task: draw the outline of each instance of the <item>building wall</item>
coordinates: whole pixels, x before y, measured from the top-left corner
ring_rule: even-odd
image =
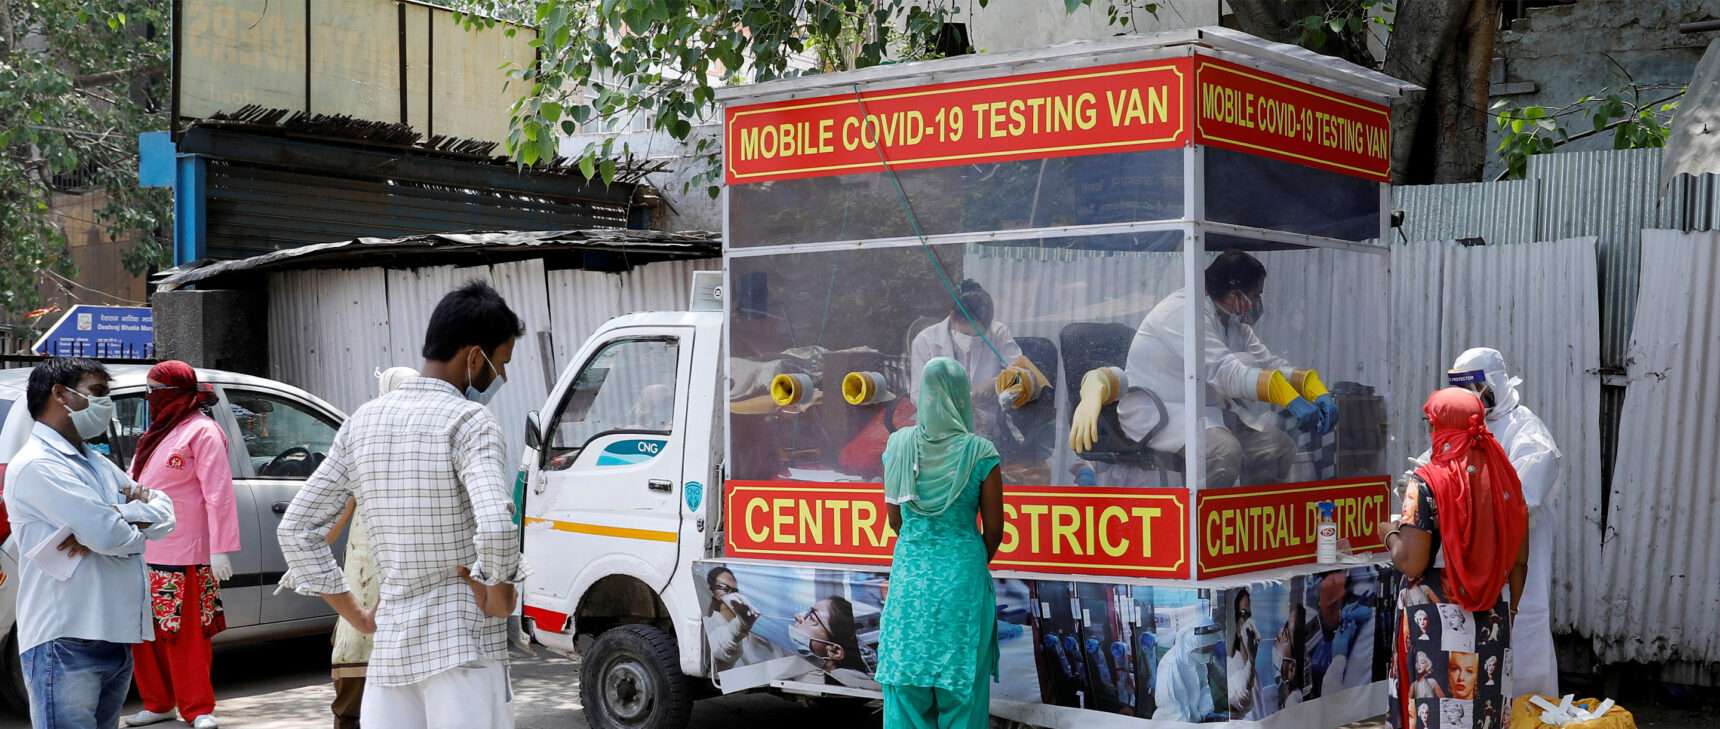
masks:
[[[1677,25],[1720,17],[1720,7],[1712,0],[1582,0],[1569,5],[1534,9],[1498,36],[1493,69],[1493,99],[1508,98],[1518,104],[1557,108],[1609,87],[1616,89],[1627,82],[1620,66],[1639,84],[1687,85],[1713,33],[1679,34]],[[1599,134],[1566,145],[1563,150],[1584,151],[1613,148],[1611,134]],[[1584,118],[1573,114],[1562,122],[1571,133],[1593,129]],[[1497,175],[1503,168],[1494,155],[1487,168],[1487,180]],[[1488,149],[1496,148],[1502,138],[1496,128],[1489,131]],[[1644,101],[1662,98],[1674,91],[1657,91]]]
[[[1074,40],[1094,39],[1127,33],[1146,33],[1218,25],[1223,7],[1221,0],[1169,0],[1160,2],[1156,16],[1141,10],[1133,11],[1134,22],[1129,26],[1110,25],[1106,2],[1100,0],[1066,15],[1064,3],[1038,0],[993,0],[985,8],[973,7],[971,16],[955,19],[967,24],[971,45],[984,53],[1047,46]]]
[[[148,290],[145,276],[133,274],[126,270],[122,258],[124,253],[137,245],[136,239],[116,241],[108,237],[106,225],[99,221],[98,210],[108,204],[109,196],[102,190],[79,195],[55,195],[52,216],[65,233],[72,258],[79,271],[72,279],[77,285],[68,284],[44,273],[40,277],[38,290],[44,301],[43,306],[58,305],[62,310],[78,304],[146,306]]]

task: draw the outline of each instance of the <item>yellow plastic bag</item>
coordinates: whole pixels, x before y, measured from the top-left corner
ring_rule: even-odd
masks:
[[[1540,721],[1543,709],[1531,702],[1531,695],[1523,695],[1514,700],[1510,729],[1560,729]],[[1637,729],[1632,714],[1616,704],[1603,716],[1592,721],[1567,724],[1564,729]],[[1599,699],[1581,699],[1573,701],[1575,705],[1591,711],[1599,707],[1603,700]],[[1554,704],[1562,702],[1562,697],[1541,697]]]

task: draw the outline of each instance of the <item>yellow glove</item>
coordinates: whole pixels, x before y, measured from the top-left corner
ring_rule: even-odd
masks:
[[[1300,392],[1301,397],[1311,402],[1315,401],[1320,396],[1328,393],[1319,376],[1318,372],[1312,369],[1298,369],[1293,372],[1289,383]]]
[[[996,392],[1001,406],[1008,408],[1020,408],[1036,400],[1043,389],[1049,386],[1049,381],[1031,361],[1022,356],[1011,365],[1003,370],[996,379]]]
[[[1301,397],[1279,370],[1261,370],[1257,385],[1257,399],[1274,404],[1282,408],[1288,408],[1291,402]]]
[[[1104,406],[1116,401],[1122,394],[1124,381],[1121,371],[1113,367],[1103,367],[1088,372],[1082,380],[1080,400],[1072,417],[1070,439],[1069,443],[1072,451],[1079,454],[1091,450],[1098,440],[1098,419]]]

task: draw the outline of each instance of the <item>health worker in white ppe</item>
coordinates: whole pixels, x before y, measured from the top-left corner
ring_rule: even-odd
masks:
[[[1081,400],[1072,419],[1070,446],[1078,454],[1094,447],[1101,408],[1118,401],[1117,415],[1128,437],[1137,441],[1147,436],[1159,421],[1159,409],[1145,389],[1157,394],[1163,403],[1168,423],[1145,446],[1157,451],[1182,454],[1186,449],[1185,419],[1198,414],[1204,427],[1208,487],[1219,488],[1280,483],[1287,478],[1297,446],[1277,424],[1280,412],[1286,412],[1299,430],[1330,433],[1339,421],[1338,405],[1313,369],[1298,369],[1269,350],[1256,335],[1255,327],[1265,313],[1264,292],[1267,270],[1257,258],[1235,249],[1218,255],[1205,271],[1205,295],[1191,300],[1187,289],[1172,292],[1151,309],[1131,342],[1124,370],[1109,366],[1088,372],[1082,381]],[[1201,355],[1208,388],[1203,408],[1196,413],[1184,397],[1185,314],[1190,305],[1201,307]]]
[[[994,319],[994,304],[992,298],[978,282],[966,278],[957,287],[957,298],[951,302],[951,315],[918,333],[911,344],[910,395],[918,401],[920,382],[918,375],[933,358],[948,357],[957,360],[969,375],[976,433],[996,441],[1001,411],[995,381],[1007,363],[1013,364],[1024,357],[1008,326]],[[984,330],[984,340],[977,334]]]
[[[1179,631],[1175,644],[1159,663],[1155,690],[1156,710],[1151,718],[1156,721],[1202,722],[1215,711],[1209,668],[1217,661],[1217,651],[1221,649],[1222,631],[1209,615],[1201,615],[1192,623]]]
[[[1518,389],[1523,380],[1509,375],[1503,355],[1493,348],[1472,348],[1457,357],[1448,375],[1449,384],[1477,391],[1487,408],[1486,424],[1505,451],[1519,477],[1530,520],[1528,575],[1511,629],[1513,693],[1560,696],[1556,660],[1550,624],[1550,576],[1554,535],[1556,524],[1553,509],[1562,481],[1562,455],[1544,422],[1522,403]]]

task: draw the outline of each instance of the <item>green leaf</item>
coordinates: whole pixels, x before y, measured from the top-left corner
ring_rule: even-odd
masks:
[[[1066,14],[1071,14],[1081,7],[1084,3],[1084,0],[1065,0]]]
[[[616,173],[616,164],[614,160],[605,158],[600,166],[600,171],[605,185],[612,184]]]
[[[1327,24],[1333,33],[1342,33],[1346,25],[1346,20],[1342,17],[1338,17],[1330,20]]]
[[[539,113],[552,125],[556,123],[560,120],[563,109],[561,104],[554,102],[545,102],[540,107]]]
[[[581,156],[578,165],[582,176],[589,180],[596,178],[595,157],[593,152],[588,152]]]

